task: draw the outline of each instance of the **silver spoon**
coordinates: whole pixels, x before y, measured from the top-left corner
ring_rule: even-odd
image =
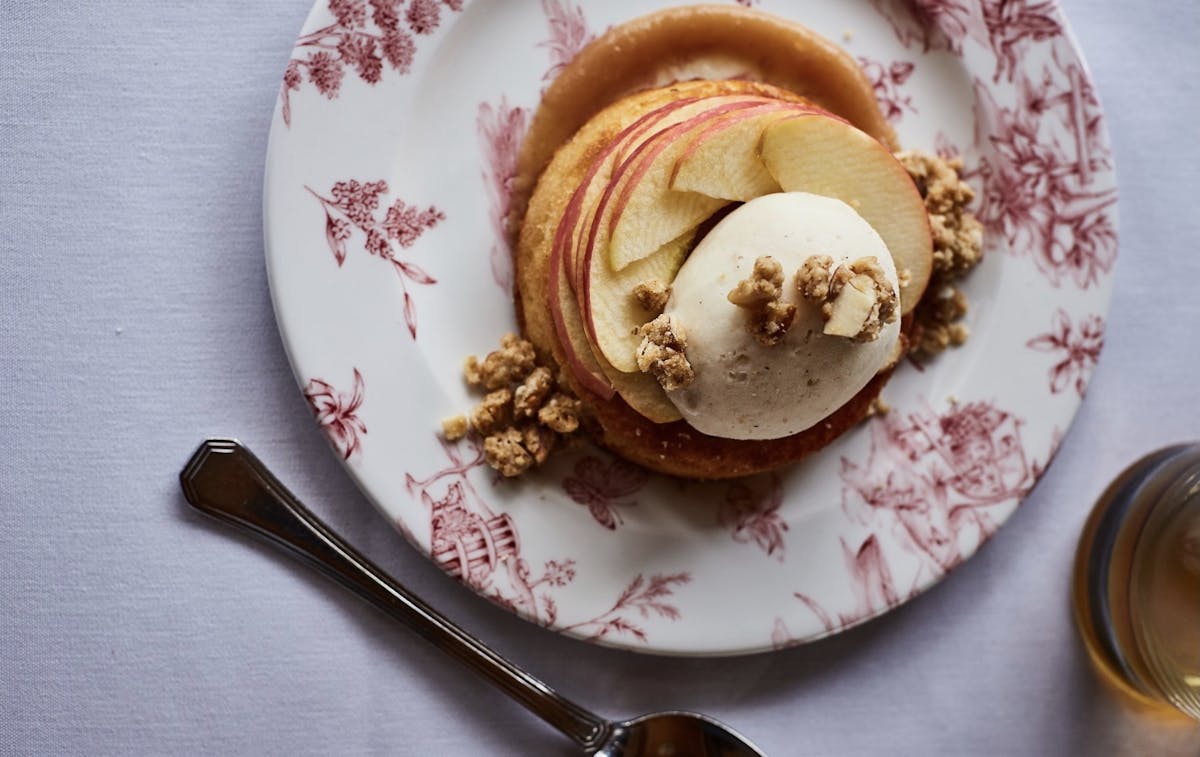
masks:
[[[572,702],[521,669],[448,620],[351,547],[309,511],[237,440],[215,439],[204,441],[180,474],[184,494],[194,508],[253,533],[292,552],[405,625],[449,655],[471,668],[596,757],[764,757],[761,751],[731,729],[705,715],[676,711],[654,713],[619,722],[607,721]]]

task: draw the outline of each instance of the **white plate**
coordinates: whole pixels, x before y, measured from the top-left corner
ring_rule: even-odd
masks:
[[[907,364],[884,391],[893,412],[849,433],[814,458],[780,473],[724,484],[683,483],[648,473],[592,449],[518,482],[499,482],[469,443],[445,446],[435,433],[441,419],[473,403],[459,376],[464,355],[486,353],[514,323],[509,262],[499,228],[518,143],[547,81],[597,30],[663,6],[666,2],[468,2],[407,0],[391,18],[360,0],[323,0],[313,9],[292,55],[272,126],[264,192],[267,263],[277,316],[295,372],[334,447],[363,491],[418,549],[481,594],[540,625],[583,639],[642,651],[691,655],[749,653],[816,639],[876,616],[924,591],[969,556],[1009,517],[1049,462],[1074,414],[1102,344],[1116,251],[1116,186],[1110,147],[1089,76],[1054,3],[953,0],[763,0],[760,8],[804,22],[860,56],[905,146],[961,152],[981,196],[979,210],[989,229],[986,262],[969,278],[971,340],[920,370]]]

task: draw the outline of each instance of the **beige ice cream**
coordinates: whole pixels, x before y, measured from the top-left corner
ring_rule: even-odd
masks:
[[[879,338],[865,343],[823,333],[826,324],[817,306],[801,298],[792,282],[795,273],[811,255],[829,255],[835,266],[872,255],[898,296],[897,273],[890,251],[875,230],[848,205],[838,200],[802,192],[770,194],[745,203],[714,227],[692,253],[675,278],[665,313],[677,320],[686,332],[686,356],[696,374],[692,384],[667,394],[688,423],[705,434],[730,439],[773,439],[792,435],[813,426],[850,399],[894,359],[900,332],[898,319],[884,326]],[[785,276],[783,302],[796,304],[797,318],[780,345],[765,346],[756,341],[747,326],[747,313],[727,300],[730,290],[750,275],[759,256],[771,256],[782,265]]]

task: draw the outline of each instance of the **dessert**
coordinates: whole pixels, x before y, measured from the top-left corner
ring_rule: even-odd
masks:
[[[466,364],[466,380],[488,393],[469,419],[491,465],[507,477],[534,467],[565,439],[580,430],[618,455],[657,471],[694,478],[728,478],[765,470],[802,459],[884,406],[878,393],[912,343],[949,344],[966,335],[955,322],[965,306],[953,282],[977,262],[981,239],[977,221],[963,210],[972,195],[951,164],[915,152],[895,156],[896,140],[876,104],[871,86],[850,56],[803,27],[746,9],[704,6],[666,10],[617,27],[585,49],[545,93],[521,154],[513,204],[518,314],[524,339],[509,334],[498,352]],[[447,421],[447,434],[464,432],[461,420]]]

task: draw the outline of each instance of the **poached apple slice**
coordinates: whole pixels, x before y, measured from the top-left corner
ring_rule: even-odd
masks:
[[[619,270],[654,253],[665,244],[697,225],[726,204],[726,200],[691,192],[675,191],[670,188],[671,177],[676,163],[693,137],[718,124],[731,124],[775,104],[768,101],[714,109],[664,129],[649,137],[633,151],[614,175],[614,182],[621,182],[613,200],[606,259],[613,269]]]
[[[575,245],[569,256],[571,260],[571,279],[577,293],[582,297],[587,268],[586,251],[599,242],[607,245],[612,222],[621,208],[620,191],[636,176],[642,176],[647,169],[654,150],[670,146],[666,135],[680,133],[682,129],[697,126],[719,116],[749,108],[765,107],[777,101],[757,95],[723,95],[704,98],[666,113],[652,123],[618,137],[603,154],[604,165],[585,179],[580,222],[574,239]],[[652,254],[698,222],[661,241],[655,248],[646,251],[646,256]],[[604,214],[603,225],[598,225],[602,210]]]
[[[764,129],[761,148],[762,162],[784,191],[801,191],[836,198],[851,206],[873,227],[888,247],[898,271],[908,270],[909,279],[900,289],[901,312],[906,314],[914,308],[927,286],[932,270],[932,240],[927,211],[917,188],[904,167],[883,144],[845,121],[821,114],[804,114],[778,121]]]
[[[642,282],[655,279],[667,285],[673,281],[691,248],[697,229],[693,227],[664,245],[651,255],[633,263],[619,271],[613,271],[601,255],[593,255],[583,295],[588,298],[583,313],[588,335],[606,361],[619,371],[629,374],[638,373],[636,353],[642,338],[634,330],[655,317],[641,306],[633,294],[635,287]]]
[[[672,190],[698,193],[713,198],[742,202],[780,191],[780,185],[763,164],[759,149],[763,132],[771,123],[795,114],[819,111],[810,106],[798,103],[779,103],[736,122],[717,124],[692,137],[672,169],[669,185]]]
[[[563,257],[555,254],[552,250],[550,264],[550,309],[557,337],[566,357],[567,367],[583,387],[606,400],[617,394],[637,413],[655,423],[666,423],[678,420],[682,417],[655,379],[647,374],[622,372],[615,369],[597,353],[588,338],[577,299],[568,282]]]
[[[548,298],[555,330],[563,347],[567,364],[582,386],[607,400],[613,396],[614,388],[591,349],[585,330],[577,297],[571,290],[577,286],[575,276],[576,241],[582,228],[585,242],[594,207],[609,185],[619,151],[640,141],[657,126],[677,122],[713,108],[744,102],[771,102],[768,98],[755,95],[716,95],[708,97],[683,98],[663,105],[645,114],[618,132],[592,161],[578,187],[565,208],[556,230],[549,262]]]

